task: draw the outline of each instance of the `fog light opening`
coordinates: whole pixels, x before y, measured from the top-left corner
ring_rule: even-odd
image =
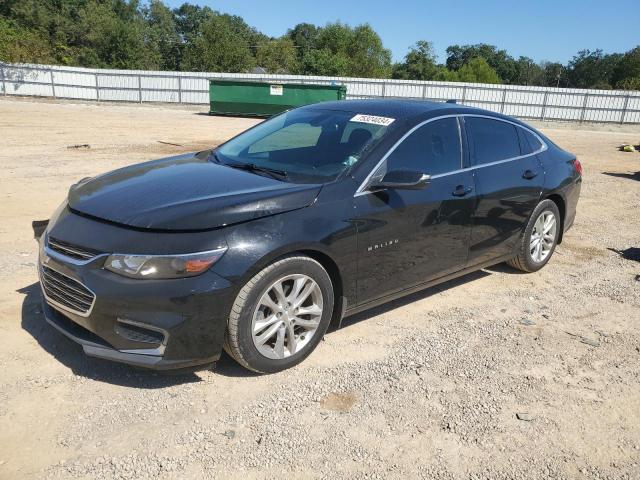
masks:
[[[164,329],[128,319],[118,318],[115,328],[115,333],[128,340],[136,342],[149,344],[155,346],[166,345],[168,337],[168,332]]]

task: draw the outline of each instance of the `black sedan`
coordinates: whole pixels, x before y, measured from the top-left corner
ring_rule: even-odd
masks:
[[[580,162],[532,127],[504,115],[448,103],[364,100],[323,103],[291,110],[266,121],[211,150],[126,167],[73,185],[65,202],[56,210],[40,240],[39,272],[47,321],[80,344],[88,355],[155,369],[196,368],[217,361],[223,349],[244,366],[257,372],[275,372],[296,365],[314,350],[330,324],[357,312],[478,269],[504,262],[529,273],[544,267],[574,220],[581,184]]]

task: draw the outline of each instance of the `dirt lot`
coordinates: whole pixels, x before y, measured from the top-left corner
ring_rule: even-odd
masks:
[[[576,153],[584,165],[584,182],[576,224],[545,269],[535,274],[521,274],[500,265],[348,319],[344,328],[330,334],[306,362],[291,371],[271,376],[252,376],[224,357],[214,370],[183,376],[163,376],[86,358],[80,348],[47,326],[42,316],[35,268],[36,256],[30,221],[46,218],[63,199],[69,185],[79,179],[131,163],[212,145],[253,124],[253,120],[209,117],[191,109],[152,106],[79,104],[0,99],[0,339],[0,478],[294,478],[525,478],[640,478],[640,257],[640,240],[640,153],[620,153],[614,148],[623,141],[640,142],[640,127],[537,125],[558,144]],[[89,148],[67,148],[88,143]]]

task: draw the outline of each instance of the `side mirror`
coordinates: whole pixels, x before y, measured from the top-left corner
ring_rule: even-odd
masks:
[[[381,179],[373,181],[368,188],[369,190],[392,189],[402,189],[417,190],[425,188],[430,181],[430,176],[420,172],[404,170],[395,170],[386,173]]]

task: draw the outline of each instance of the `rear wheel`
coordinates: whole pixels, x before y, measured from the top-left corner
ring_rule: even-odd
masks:
[[[289,368],[301,362],[314,350],[324,334],[330,322],[334,301],[333,289],[331,280],[325,269],[316,261],[306,256],[297,255],[284,258],[268,266],[247,282],[238,295],[230,315],[225,350],[243,366],[259,373],[272,373]]]
[[[542,200],[538,205],[531,216],[521,241],[518,255],[507,262],[511,266],[525,272],[533,272],[539,270],[549,261],[556,247],[560,232],[560,215],[556,203],[550,200]]]

